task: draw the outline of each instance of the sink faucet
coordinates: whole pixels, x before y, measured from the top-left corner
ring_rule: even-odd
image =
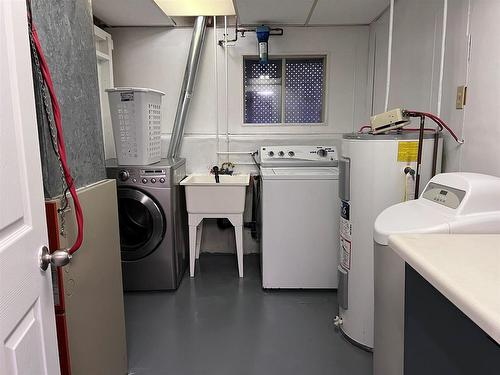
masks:
[[[212,173],[215,175],[215,179],[216,183],[220,183],[219,176],[219,170],[218,166],[214,166],[212,169]]]

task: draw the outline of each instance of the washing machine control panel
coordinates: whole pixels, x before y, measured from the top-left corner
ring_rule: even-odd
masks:
[[[301,146],[279,145],[277,146],[264,146],[260,148],[260,155],[261,165],[265,166],[288,165],[292,166],[303,165],[321,165],[336,166],[338,163],[338,156],[336,146]]]
[[[116,175],[108,177],[116,178],[120,184],[143,185],[154,185],[160,187],[165,184],[168,180],[167,175],[167,170],[163,169],[126,168],[120,168],[116,170]]]
[[[126,170],[121,170],[118,174],[118,178],[122,181],[127,181],[129,179],[130,175],[128,171]]]

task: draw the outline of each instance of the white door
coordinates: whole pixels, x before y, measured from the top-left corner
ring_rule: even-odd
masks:
[[[58,355],[50,268],[45,272],[40,269],[38,260],[40,248],[48,243],[47,238],[40,158],[35,111],[26,4],[25,0],[0,0],[0,208],[0,375],[50,375],[59,374]]]

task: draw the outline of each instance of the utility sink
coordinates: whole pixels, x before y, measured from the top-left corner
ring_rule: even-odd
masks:
[[[219,175],[219,183],[216,183],[214,175],[200,174],[192,174],[181,181],[181,185],[185,185],[186,193],[187,212],[191,214],[216,214],[223,213],[232,214],[243,213],[245,206],[245,198],[246,188],[249,184],[250,178],[250,174],[224,175]]]

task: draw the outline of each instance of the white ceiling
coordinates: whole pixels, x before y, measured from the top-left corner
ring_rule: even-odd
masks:
[[[310,11],[316,0],[233,0],[235,4],[236,10],[238,17],[238,22],[242,24],[265,24],[269,23],[276,24],[294,24],[303,25],[307,20]]]
[[[269,24],[301,25],[335,25],[358,24],[369,24],[389,6],[389,0],[233,0],[240,23],[246,25],[271,23]]]
[[[170,16],[190,16],[194,17],[199,16],[231,16],[235,15],[234,5],[232,0],[154,0],[165,13]]]
[[[369,24],[389,6],[389,0],[319,0],[316,5],[309,21],[309,25],[324,24]]]
[[[93,14],[109,26],[175,26],[171,18],[167,17],[153,0],[92,0]]]
[[[238,23],[245,25],[272,24],[307,26],[324,25],[369,24],[389,6],[389,0],[233,0],[238,16]],[[178,23],[177,17],[173,19],[165,15],[153,0],[92,0],[93,14],[109,26],[173,26],[177,23],[180,27],[191,23],[184,21]]]

